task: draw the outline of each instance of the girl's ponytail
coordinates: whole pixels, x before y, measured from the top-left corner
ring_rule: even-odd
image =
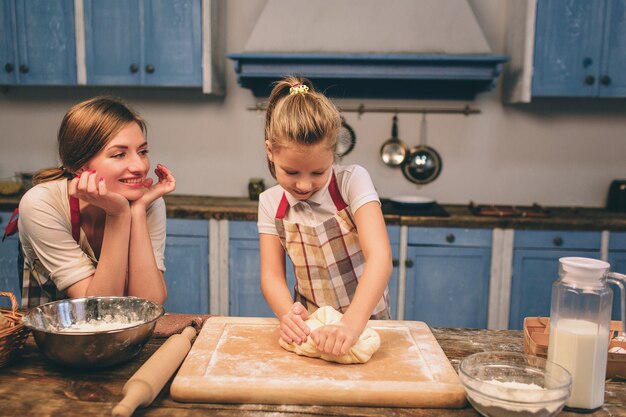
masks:
[[[334,150],[336,146],[336,138],[341,125],[340,115],[336,107],[322,94],[315,90],[309,79],[296,77],[289,77],[276,82],[268,100],[266,115],[264,140],[274,149],[286,145],[280,141],[289,140],[301,145],[315,145],[323,140],[328,140],[328,147]],[[271,174],[275,179],[275,170],[272,162],[268,160],[268,166]]]

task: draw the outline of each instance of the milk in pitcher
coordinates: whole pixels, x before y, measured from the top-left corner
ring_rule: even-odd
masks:
[[[561,319],[551,328],[549,341],[548,360],[556,363],[562,366],[573,375],[572,393],[565,405],[572,408],[593,409],[601,407],[604,401],[605,384],[604,384],[608,351],[609,329],[589,321],[572,319]]]

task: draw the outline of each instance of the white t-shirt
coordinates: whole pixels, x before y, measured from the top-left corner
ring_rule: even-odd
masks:
[[[45,273],[54,283],[59,290],[63,291],[77,282],[94,274],[98,262],[82,228],[78,244],[72,236],[71,218],[67,185],[67,179],[40,183],[28,191],[22,198],[19,205],[19,219],[18,224],[20,240],[27,264],[32,266],[36,263],[44,269]],[[147,208],[147,225],[157,266],[161,271],[165,271],[164,256],[166,229],[166,213],[164,200],[160,197]]]
[[[315,226],[334,216],[337,211],[329,192],[328,188],[332,175],[330,175],[328,180],[324,187],[312,195],[309,199],[302,201],[297,199],[279,185],[274,186],[260,194],[257,225],[259,233],[277,235],[275,223],[276,213],[284,192],[289,203],[290,207],[284,220],[309,226]],[[363,205],[372,201],[380,202],[376,191],[368,173],[364,168],[358,165],[352,165],[344,166],[334,165],[333,169],[335,173],[340,194],[348,206],[348,210],[352,215]]]

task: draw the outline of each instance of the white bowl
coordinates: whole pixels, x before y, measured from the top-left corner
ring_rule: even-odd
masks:
[[[487,417],[549,417],[558,414],[571,394],[572,376],[563,367],[539,357],[510,352],[484,352],[471,355],[463,359],[459,367],[459,375],[469,401],[478,412]]]

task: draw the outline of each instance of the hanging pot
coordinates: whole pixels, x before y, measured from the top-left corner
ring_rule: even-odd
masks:
[[[427,133],[426,116],[423,112],[420,134],[420,144],[410,149],[408,154],[402,165],[402,171],[404,176],[410,181],[416,184],[425,184],[434,181],[440,174],[442,167],[442,161],[438,152],[434,149],[428,146],[426,137]]]
[[[381,158],[385,164],[391,167],[400,167],[407,155],[408,151],[407,147],[403,141],[398,138],[397,115],[394,115],[392,121],[392,129],[391,138],[384,142],[380,150]]]
[[[343,116],[340,117],[342,122],[337,138],[336,155],[340,158],[346,155],[351,152],[354,148],[356,143],[356,136],[353,129],[351,127],[345,120]]]

